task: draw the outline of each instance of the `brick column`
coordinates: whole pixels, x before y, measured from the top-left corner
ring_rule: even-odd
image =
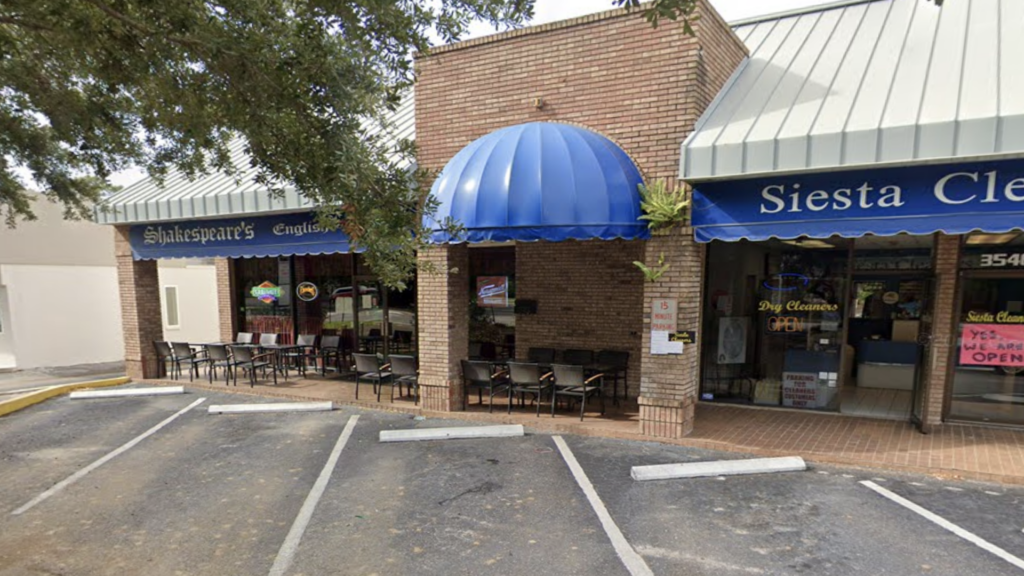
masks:
[[[117,226],[115,233],[115,254],[117,263],[125,352],[126,375],[134,380],[158,377],[159,363],[155,353],[154,341],[163,340],[163,322],[161,312],[161,298],[156,260],[137,261],[133,259],[129,242],[129,226]]]
[[[234,276],[234,264],[232,260],[227,258],[217,258],[215,261],[216,283],[220,341],[225,342],[233,342],[235,338],[237,313],[236,306],[236,288]]]
[[[692,228],[675,229],[668,235],[654,237],[646,243],[644,261],[649,265],[656,264],[663,253],[669,269],[656,283],[644,281],[644,322],[639,404],[641,433],[652,437],[678,438],[688,435],[693,429],[694,412],[699,386],[699,344],[686,345],[682,355],[651,355],[650,312],[652,300],[658,298],[675,299],[678,307],[678,330],[699,330],[705,249],[694,241]]]
[[[460,361],[468,357],[469,319],[469,252],[465,244],[425,248],[418,253],[419,270],[417,284],[420,375],[419,379],[423,407],[428,410],[445,411],[464,410]]]
[[[949,368],[952,356],[956,351],[956,336],[959,303],[956,298],[959,274],[960,236],[938,233],[934,248],[935,275],[934,298],[932,309],[932,332],[931,344],[924,360],[923,374],[921,380],[922,408],[921,413],[922,431],[928,433],[941,424],[946,398],[949,388]]]

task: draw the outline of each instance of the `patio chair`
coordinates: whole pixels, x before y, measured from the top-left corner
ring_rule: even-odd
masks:
[[[377,396],[378,403],[380,399],[380,390],[384,383],[392,383],[392,396],[393,394],[393,374],[388,371],[389,364],[381,364],[379,359],[376,354],[356,353],[352,355],[355,362],[356,380],[356,388],[355,397],[358,401],[359,387],[361,381],[366,380],[370,381],[373,385],[373,389]]]
[[[493,400],[496,393],[508,389],[507,372],[503,371],[494,372],[491,362],[462,360],[461,363],[464,382],[464,404],[468,405],[468,399],[470,388],[477,388],[479,401],[482,406],[482,393],[485,388],[488,392],[490,405],[489,412],[493,412]]]
[[[418,373],[416,362],[416,358],[409,355],[393,355],[388,358],[391,364],[391,371],[394,377],[394,381],[399,387],[399,393],[402,394],[402,385],[408,386],[409,393],[414,393],[415,402],[418,406],[419,398]],[[394,388],[392,385],[392,403],[394,399],[393,394]]]
[[[310,334],[300,334],[296,342],[296,347],[281,351],[281,358],[282,362],[286,368],[293,365],[300,374],[304,377],[306,376],[306,368],[310,358],[315,360],[316,354],[316,349],[315,347],[317,336]]]
[[[193,376],[199,377],[199,368],[208,361],[205,355],[205,351],[194,351],[188,343],[178,342],[171,343],[172,354],[171,358],[179,378],[181,375],[181,366],[183,362],[189,366],[190,381],[193,381]]]
[[[207,366],[208,377],[208,381],[212,384],[218,368],[223,368],[225,377],[225,385],[228,385],[230,376],[232,371],[231,359],[227,346],[219,344],[209,344],[205,346],[207,357],[209,362]]]
[[[540,365],[530,363],[508,362],[510,390],[509,397],[508,413],[511,414],[514,396],[518,393],[520,400],[520,406],[524,406],[524,398],[526,394],[532,394],[537,408],[537,417],[539,417],[542,396],[552,388],[551,377],[553,373],[543,373]]]
[[[619,381],[623,381],[623,400],[628,400],[628,374],[629,352],[625,351],[609,350],[602,350],[595,356],[595,362],[600,368],[603,373],[612,378],[613,384],[613,401],[617,406],[618,400],[617,390]]]
[[[562,363],[569,365],[577,365],[586,366],[592,364],[594,359],[594,354],[592,350],[574,349],[567,349],[562,352]]]
[[[580,418],[583,422],[587,398],[596,395],[601,397],[601,415],[605,414],[605,403],[603,391],[603,374],[596,374],[585,378],[583,366],[573,365],[556,364],[552,366],[554,378],[554,385],[552,391],[552,417],[554,417],[555,407],[559,396],[580,400],[581,407],[580,412]]]
[[[315,362],[319,362],[321,369],[321,375],[325,377],[328,363],[332,362],[336,371],[341,374],[342,350],[341,337],[337,335],[322,336],[319,348],[315,349],[311,355]]]
[[[278,344],[279,339],[279,335],[275,333],[267,333],[265,334],[260,334],[259,341],[259,346],[274,346]]]
[[[235,344],[253,344],[254,338],[254,334],[246,332],[240,332],[236,334]]]
[[[265,370],[270,367],[274,384],[277,385],[277,368],[274,363],[276,353],[270,352],[256,354],[251,346],[230,346],[231,358],[230,363],[232,375],[233,385],[237,386],[237,368],[243,369],[243,377],[247,371],[249,375],[251,388],[255,386],[256,380],[256,370]]]
[[[168,376],[171,372],[173,368],[172,360],[173,354],[170,344],[165,341],[154,341],[154,342],[158,363],[161,369],[161,376]]]
[[[528,349],[528,355],[527,355],[529,362],[539,364],[543,366],[549,366],[554,363],[556,354],[555,348],[538,348],[532,347]]]

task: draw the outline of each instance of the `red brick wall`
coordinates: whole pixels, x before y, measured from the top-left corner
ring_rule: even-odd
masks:
[[[115,230],[115,255],[117,263],[125,352],[126,375],[135,380],[157,377],[159,367],[153,342],[163,339],[163,325],[157,264],[155,260],[137,261],[133,259],[129,239],[130,226],[118,226]]]
[[[529,347],[549,347],[557,349],[621,350],[629,352],[628,388],[631,398],[639,393],[640,369],[640,349],[642,322],[643,276],[631,262],[642,259],[643,241],[601,241],[519,243],[516,248],[517,300],[528,299],[538,301],[538,315],[516,315],[516,353],[519,358],[526,359]],[[613,392],[610,380],[607,393]]]
[[[227,258],[216,258],[215,263],[217,297],[220,332],[220,341],[225,342],[234,342],[237,323],[236,302],[236,286],[234,280],[234,264],[232,260]]]
[[[469,260],[468,247],[462,244],[429,248],[419,252],[417,282],[419,355],[420,373],[419,380],[423,408],[430,410],[450,411],[463,409],[463,390],[460,377],[460,361],[468,358],[469,306]]]
[[[935,275],[932,334],[931,345],[925,359],[924,375],[922,379],[923,393],[921,415],[923,428],[926,432],[941,423],[951,383],[950,374],[950,365],[957,350],[956,346],[959,305],[957,298],[961,244],[961,237],[956,235],[946,235],[940,233],[936,235],[934,250]]]

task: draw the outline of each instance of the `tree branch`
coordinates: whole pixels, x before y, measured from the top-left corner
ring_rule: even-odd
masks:
[[[53,32],[54,28],[8,16],[0,16],[0,24],[6,24],[36,30],[38,31]]]

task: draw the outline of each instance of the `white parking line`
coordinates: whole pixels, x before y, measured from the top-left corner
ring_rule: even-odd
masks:
[[[870,481],[861,481],[860,483],[886,498],[910,510],[975,545],[993,554],[1020,569],[1024,569],[1024,561],[1018,557],[970,532],[958,526],[922,507]]]
[[[342,451],[350,437],[360,415],[352,415],[338,439],[327,461],[318,478],[307,497],[281,547],[269,573],[270,576],[283,576],[292,563],[302,537],[316,507],[325,490]]]
[[[553,436],[554,441],[567,465],[595,511],[618,556],[632,576],[653,576],[653,573],[645,561],[628,542],[610,515],[607,509],[598,495],[586,474],[561,436]]]
[[[12,512],[12,515],[20,515],[85,476],[92,471],[119,455],[125,452],[169,424],[180,416],[186,413],[206,400],[206,398],[200,398],[194,402],[127,443],[104,456],[60,482],[22,506]]]

